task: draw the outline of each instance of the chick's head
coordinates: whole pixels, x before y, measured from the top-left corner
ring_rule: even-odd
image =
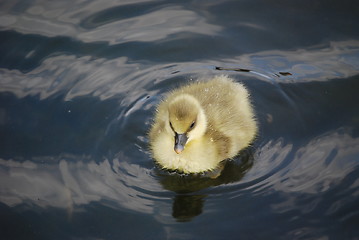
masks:
[[[204,111],[200,104],[196,98],[190,95],[186,94],[181,94],[175,98],[169,103],[168,107],[169,119],[168,123],[175,136],[177,134],[186,136],[186,143],[187,143],[194,139],[200,138],[204,134],[207,125],[206,118]]]

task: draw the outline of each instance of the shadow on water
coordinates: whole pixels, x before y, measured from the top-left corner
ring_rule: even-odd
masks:
[[[237,182],[241,180],[245,174],[251,167],[254,161],[252,152],[248,149],[241,152],[239,156],[232,161],[226,161],[224,168],[220,175],[216,178],[194,175],[186,175],[175,173],[170,173],[163,171],[159,171],[160,181],[161,185],[166,189],[175,192],[176,194],[173,201],[172,216],[178,220],[176,221],[189,221],[193,218],[201,214],[205,200],[208,195],[206,194],[197,194],[202,190],[221,185]]]

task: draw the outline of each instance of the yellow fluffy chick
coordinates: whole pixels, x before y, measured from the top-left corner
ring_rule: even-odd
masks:
[[[221,161],[236,156],[240,150],[247,147],[253,140],[257,131],[257,127],[249,97],[249,93],[243,85],[235,82],[226,76],[218,76],[209,81],[197,82],[182,87],[169,93],[165,99],[159,104],[155,118],[149,134],[150,144],[153,156],[157,163],[161,165],[164,169],[177,170],[184,173],[200,173],[214,170],[219,166]]]

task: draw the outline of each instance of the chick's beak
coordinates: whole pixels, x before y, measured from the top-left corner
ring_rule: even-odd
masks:
[[[184,147],[188,139],[187,135],[185,133],[183,134],[179,134],[175,133],[175,141],[174,150],[177,154],[181,153],[184,149]]]

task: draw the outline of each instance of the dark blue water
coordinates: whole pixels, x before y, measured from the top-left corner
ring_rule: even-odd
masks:
[[[359,27],[359,6],[356,1],[139,1],[27,1],[5,0],[0,2],[0,239],[359,239]],[[259,135],[252,147],[227,164],[221,176],[216,179],[170,174],[157,168],[149,155],[147,134],[156,105],[166,92],[185,83],[225,73],[246,85],[250,91],[260,127]]]

